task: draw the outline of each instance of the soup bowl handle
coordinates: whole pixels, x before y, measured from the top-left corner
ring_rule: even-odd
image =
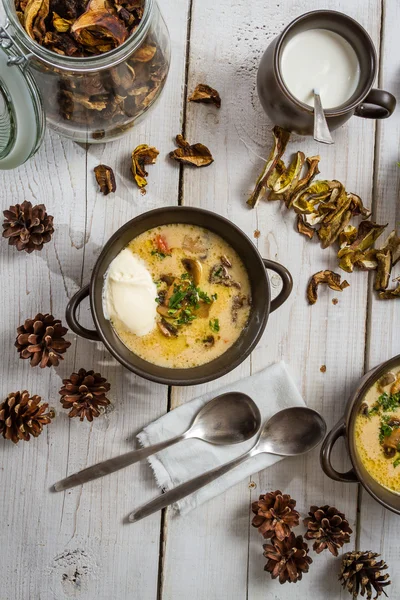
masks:
[[[374,119],[381,119],[390,117],[394,111],[396,106],[396,98],[391,93],[384,90],[373,88],[361,104],[356,107],[355,111],[355,115],[359,117]]]
[[[339,437],[344,437],[346,434],[346,425],[344,420],[340,420],[333,428],[326,437],[322,445],[320,453],[320,459],[322,468],[326,475],[335,481],[346,482],[358,482],[357,476],[353,469],[351,469],[347,472],[341,473],[334,469],[331,462],[331,454],[334,446]]]
[[[84,327],[78,322],[76,314],[78,308],[83,299],[89,296],[90,290],[90,284],[88,284],[82,288],[72,297],[67,306],[66,311],[66,318],[68,325],[73,332],[81,337],[94,341],[101,341],[101,338],[96,330],[90,330]]]
[[[273,271],[279,275],[282,280],[282,289],[276,298],[271,301],[270,312],[272,312],[279,308],[287,299],[290,295],[293,287],[293,281],[292,277],[290,273],[285,267],[280,264],[273,261],[267,259],[263,259],[264,267]]]

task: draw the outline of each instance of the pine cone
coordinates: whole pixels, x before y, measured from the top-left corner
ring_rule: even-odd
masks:
[[[310,507],[309,517],[304,520],[304,525],[308,528],[305,537],[307,540],[315,539],[313,546],[315,552],[320,553],[327,548],[334,556],[338,556],[338,549],[350,541],[350,535],[352,531],[344,514],[339,511],[334,507],[326,505],[321,507],[313,506]]]
[[[270,544],[263,545],[264,551],[264,556],[269,559],[264,569],[270,573],[273,579],[279,577],[279,582],[282,584],[288,581],[295,583],[302,579],[302,574],[308,572],[312,560],[308,555],[309,550],[301,535],[297,536],[292,532],[289,536],[282,540],[275,538],[272,539]]]
[[[44,244],[50,241],[54,232],[53,223],[53,216],[47,215],[46,208],[43,204],[32,206],[31,202],[25,201],[20,205],[10,206],[9,210],[2,211],[5,217],[3,225],[3,237],[9,239],[9,245],[15,246],[19,252],[23,250],[30,253],[36,250],[41,251]]]
[[[69,379],[63,379],[64,386],[59,392],[62,397],[61,401],[63,408],[70,409],[69,416],[70,418],[78,416],[82,422],[86,416],[88,421],[93,421],[93,417],[98,417],[101,413],[101,408],[111,404],[105,395],[110,389],[110,384],[100,374],[93,371],[87,371],[81,368],[78,373],[72,373]]]
[[[281,491],[277,491],[268,493],[264,495],[260,495],[259,500],[252,503],[252,510],[256,515],[252,521],[252,525],[258,528],[258,531],[267,539],[276,536],[280,541],[291,534],[291,528],[299,525],[299,513],[294,508],[297,502],[287,494],[283,495]]]
[[[47,403],[41,404],[41,397],[36,395],[30,397],[29,392],[25,390],[21,392],[10,393],[5,401],[0,404],[0,434],[6,439],[10,440],[16,444],[21,440],[30,441],[30,436],[37,437],[41,434],[44,425],[49,424],[54,416],[53,411],[45,412],[49,408]]]
[[[62,354],[64,354],[71,344],[70,342],[65,340],[63,336],[67,333],[68,329],[62,326],[61,321],[54,318],[53,315],[39,313],[32,319],[27,319],[25,323],[17,328],[17,336],[15,345],[22,359],[30,359],[30,365],[34,367],[39,365],[41,368],[54,366],[58,366],[60,360],[63,360]]]
[[[382,575],[382,571],[388,568],[384,560],[378,561],[375,559],[381,555],[368,551],[366,552],[356,551],[344,554],[339,575],[339,579],[343,587],[347,589],[354,599],[359,593],[368,600],[372,599],[373,589],[376,593],[375,600],[383,593],[388,596],[383,588],[391,584],[388,580],[389,574]]]

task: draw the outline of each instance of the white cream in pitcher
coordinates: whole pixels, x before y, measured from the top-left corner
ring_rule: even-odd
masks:
[[[289,91],[299,100],[304,103],[313,106],[313,91],[315,87],[319,90],[323,107],[329,109],[339,106],[344,103],[352,96],[356,89],[360,78],[360,67],[356,53],[348,41],[335,32],[324,29],[311,29],[297,34],[287,41],[283,48],[281,56],[281,71],[284,82]]]
[[[129,248],[125,248],[112,261],[106,275],[104,294],[104,308],[107,317],[113,321],[121,323],[127,330],[138,336],[143,336],[151,332],[155,328],[156,311],[157,305],[155,299],[157,295],[157,288],[143,259],[133,253]]]

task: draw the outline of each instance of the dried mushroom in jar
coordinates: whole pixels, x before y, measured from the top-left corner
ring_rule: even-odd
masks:
[[[47,97],[44,93],[46,113],[49,119],[59,123],[60,118],[79,130],[86,130],[93,140],[116,136],[133,126],[134,122],[149,106],[160,92],[168,73],[168,60],[150,28],[143,42],[125,62],[113,67],[91,73],[81,73],[70,71],[60,71],[43,66],[43,87],[48,83],[47,72],[56,73],[57,79],[52,85],[58,89]],[[104,54],[119,47],[137,30],[143,16],[145,0],[38,0],[30,0],[26,2],[15,1],[21,25],[32,39],[57,54],[70,57],[89,57]]]

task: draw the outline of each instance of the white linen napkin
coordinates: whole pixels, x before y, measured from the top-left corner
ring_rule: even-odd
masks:
[[[173,410],[147,426],[138,436],[140,444],[145,447],[175,436],[186,431],[200,407],[217,395],[230,391],[244,392],[251,397],[259,407],[264,422],[281,409],[305,404],[288,371],[284,362],[279,362],[251,376],[204,395]],[[225,463],[242,454],[254,444],[255,437],[249,441],[229,446],[218,446],[196,439],[185,440],[148,458],[158,485],[162,489],[168,490],[194,477]],[[261,454],[248,460],[196,492],[177,502],[174,506],[181,514],[185,514],[249,476],[279,461],[281,457],[265,454]]]

